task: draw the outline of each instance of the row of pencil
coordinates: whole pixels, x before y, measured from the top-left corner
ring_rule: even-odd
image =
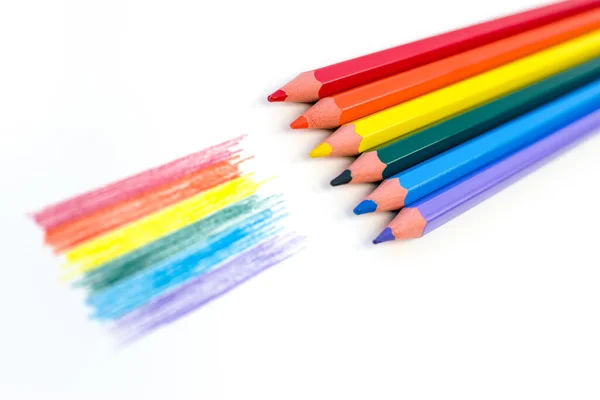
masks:
[[[600,0],[572,0],[557,3],[501,18],[300,74],[269,97],[269,101],[317,102],[291,124],[292,128],[339,128],[311,152],[312,157],[360,155],[352,164],[330,183],[334,186],[352,183],[384,181],[354,209],[355,214],[395,210],[402,210],[374,242],[420,237],[470,208],[521,175],[525,171],[600,126],[600,34]]]

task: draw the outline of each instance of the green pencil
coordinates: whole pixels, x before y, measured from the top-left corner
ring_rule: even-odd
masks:
[[[600,58],[596,58],[591,61],[474,109],[421,130],[392,142],[376,150],[362,154],[345,170],[337,177],[331,181],[331,185],[336,186],[348,183],[376,182],[387,178],[456,146],[565,94],[600,77]]]

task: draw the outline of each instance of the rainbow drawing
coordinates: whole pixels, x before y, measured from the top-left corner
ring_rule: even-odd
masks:
[[[44,231],[46,244],[65,261],[60,268],[62,276],[87,293],[87,304],[92,310],[91,316],[96,320],[111,323],[122,338],[127,341],[138,339],[158,327],[169,323],[225,293],[264,270],[288,258],[302,248],[303,237],[286,227],[287,213],[282,195],[263,193],[264,181],[257,180],[252,173],[245,173],[241,167],[248,158],[242,158],[240,144],[242,136],[48,207],[34,214],[33,218]]]

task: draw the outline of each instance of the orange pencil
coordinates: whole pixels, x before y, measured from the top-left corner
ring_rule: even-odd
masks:
[[[417,97],[476,75],[544,49],[600,28],[600,10],[596,9],[582,14],[511,37],[405,72],[322,99],[291,124],[293,129],[312,128],[333,128]]]

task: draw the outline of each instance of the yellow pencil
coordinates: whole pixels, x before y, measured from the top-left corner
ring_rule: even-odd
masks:
[[[184,227],[212,213],[255,193],[260,183],[256,183],[249,174],[236,179],[199,194],[177,204],[150,215],[144,218],[78,246],[65,254],[68,263],[64,266],[66,277],[70,278],[95,269],[110,260],[147,244],[161,237]]]
[[[463,81],[355,121],[340,128],[311,152],[311,157],[356,155],[443,119],[490,101],[582,63],[600,55],[600,29],[591,33]]]

